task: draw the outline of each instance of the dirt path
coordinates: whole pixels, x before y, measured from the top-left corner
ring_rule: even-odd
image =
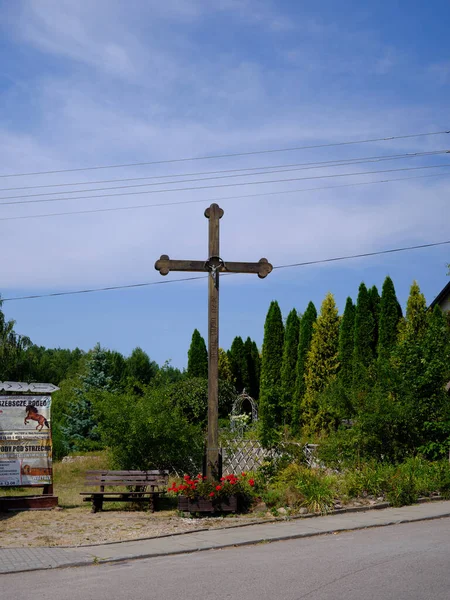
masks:
[[[0,514],[0,547],[74,546],[97,543],[130,540],[139,538],[152,537],[207,528],[218,528],[243,523],[250,523],[265,517],[252,515],[220,517],[216,518],[185,518],[178,516],[175,511],[164,511],[153,513],[143,511],[109,510],[94,514],[86,507],[68,509],[55,509],[47,511],[32,511]]]

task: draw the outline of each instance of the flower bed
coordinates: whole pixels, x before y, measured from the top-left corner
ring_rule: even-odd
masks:
[[[178,509],[185,512],[236,512],[239,510],[246,510],[251,503],[253,496],[253,489],[256,482],[252,479],[247,477],[247,473],[242,473],[241,476],[229,475],[222,477],[220,481],[209,480],[200,474],[193,478],[188,475],[185,475],[182,483],[178,485],[174,482],[168,491],[178,496]]]

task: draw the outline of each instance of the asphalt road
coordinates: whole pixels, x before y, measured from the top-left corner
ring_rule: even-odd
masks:
[[[159,599],[196,600],[240,599],[245,600],[373,600],[450,600],[450,518],[349,532],[332,535],[214,551],[60,570],[0,575],[0,598],[15,600],[114,600],[118,599],[143,600]]]

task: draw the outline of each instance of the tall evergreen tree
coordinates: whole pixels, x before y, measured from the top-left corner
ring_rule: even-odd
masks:
[[[299,431],[301,420],[301,407],[306,388],[305,379],[305,369],[307,356],[310,349],[313,332],[313,326],[317,319],[317,311],[315,305],[310,301],[305,312],[300,320],[299,341],[297,356],[296,373],[296,384],[292,412],[292,422],[293,430],[297,432]]]
[[[240,394],[244,388],[248,388],[249,384],[249,377],[247,361],[247,357],[243,340],[240,336],[236,336],[233,341],[230,349],[228,355],[230,361],[230,365],[235,384],[236,389]]]
[[[292,413],[293,401],[295,397],[296,377],[296,367],[298,356],[298,351],[300,327],[300,320],[296,310],[292,309],[287,318],[286,323],[282,361],[281,380],[283,411],[283,415],[282,419],[285,424],[290,424],[292,420]]]
[[[399,323],[402,317],[402,310],[396,296],[394,285],[391,278],[387,276],[383,284],[382,293],[380,304],[379,330],[378,339],[378,356],[381,362],[387,360],[391,354],[397,342],[398,336],[398,331]]]
[[[372,341],[372,350],[375,357],[377,356],[377,352],[379,332],[379,328],[380,306],[381,301],[379,293],[377,288],[374,284],[368,291],[369,296],[370,308],[373,317],[374,325],[374,331]]]
[[[419,286],[415,280],[410,289],[410,294],[408,298],[406,310],[406,320],[400,324],[400,338],[403,339],[406,337],[413,338],[418,338],[422,337],[427,327],[427,319],[426,315],[427,309],[426,300],[424,296],[420,291]]]
[[[340,367],[339,378],[343,386],[343,390],[350,392],[353,382],[353,356],[354,346],[355,314],[355,306],[351,298],[347,297],[346,303],[342,319],[340,324],[339,337],[339,359]]]
[[[395,394],[397,402],[402,406],[405,417],[405,429],[407,433],[401,441],[410,451],[422,450],[428,453],[434,453],[437,446],[432,444],[440,441],[439,436],[445,431],[449,443],[449,433],[450,415],[448,397],[445,392],[445,385],[450,377],[450,338],[443,313],[438,306],[428,313],[424,313],[425,299],[414,281],[408,303],[407,317],[398,344],[394,350],[393,366],[397,374]]]
[[[68,406],[68,412],[65,416],[66,426],[62,428],[68,443],[69,450],[85,450],[98,448],[100,444],[100,434],[97,419],[94,413],[93,400],[96,392],[113,391],[112,379],[108,374],[108,360],[105,350],[97,343],[87,359],[86,368],[86,374],[80,376],[81,386],[74,389],[76,401]]]
[[[260,364],[260,358],[258,349],[256,343],[249,337],[245,340],[244,346],[247,364],[248,382],[247,392],[253,399],[257,400],[259,397]]]
[[[156,374],[158,370],[158,366],[154,361],[150,361],[150,359],[146,352],[139,347],[136,347],[132,352],[130,356],[126,361],[127,372],[131,379],[142,384],[147,385]]]
[[[366,383],[367,370],[372,363],[374,359],[375,322],[371,308],[371,300],[367,289],[364,283],[360,283],[359,290],[355,313],[354,345],[353,362],[353,379],[355,391],[359,389],[361,385]]]
[[[276,434],[275,429],[277,425],[281,424],[282,411],[281,400],[281,373],[284,337],[284,329],[281,311],[277,302],[272,300],[268,311],[265,323],[261,365],[260,388],[260,404],[259,419],[262,442],[267,445],[273,442]]]
[[[231,368],[230,361],[228,354],[223,348],[219,348],[218,355],[218,372],[220,380],[227,381],[233,384],[235,382]]]
[[[307,356],[305,376],[306,389],[302,405],[302,421],[304,425],[304,433],[311,434],[326,429],[328,425],[326,407],[319,405],[319,396],[336,377],[339,365],[338,355],[339,343],[339,316],[333,295],[329,292],[322,303],[320,315],[313,326],[313,333],[310,350]]]
[[[202,377],[206,378],[208,375],[208,355],[205,342],[199,331],[196,328],[193,333],[190,347],[188,351],[188,361],[187,372],[189,377]]]

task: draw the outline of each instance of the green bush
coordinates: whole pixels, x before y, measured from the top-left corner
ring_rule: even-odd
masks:
[[[370,461],[360,467],[348,470],[344,472],[340,483],[340,488],[342,493],[350,498],[362,497],[370,495],[377,496],[384,495],[389,486],[388,482],[393,468],[389,465],[381,464],[374,461]]]
[[[399,469],[394,473],[389,482],[389,488],[387,492],[387,499],[390,504],[395,507],[398,507],[415,503],[418,498],[417,488],[415,484],[413,472],[403,472]]]
[[[334,491],[332,486],[333,480],[327,476],[321,476],[313,470],[305,470],[299,477],[296,486],[302,496],[301,505],[305,506],[310,512],[325,513],[329,511],[333,506],[334,502]]]
[[[142,396],[129,395],[121,396],[106,392],[97,395],[95,407],[99,422],[102,439],[110,449],[115,466],[122,469],[168,469],[174,472],[189,472],[201,470],[203,451],[203,433],[199,426],[189,423],[180,408],[174,404],[170,397],[164,394],[164,390],[147,388]]]

